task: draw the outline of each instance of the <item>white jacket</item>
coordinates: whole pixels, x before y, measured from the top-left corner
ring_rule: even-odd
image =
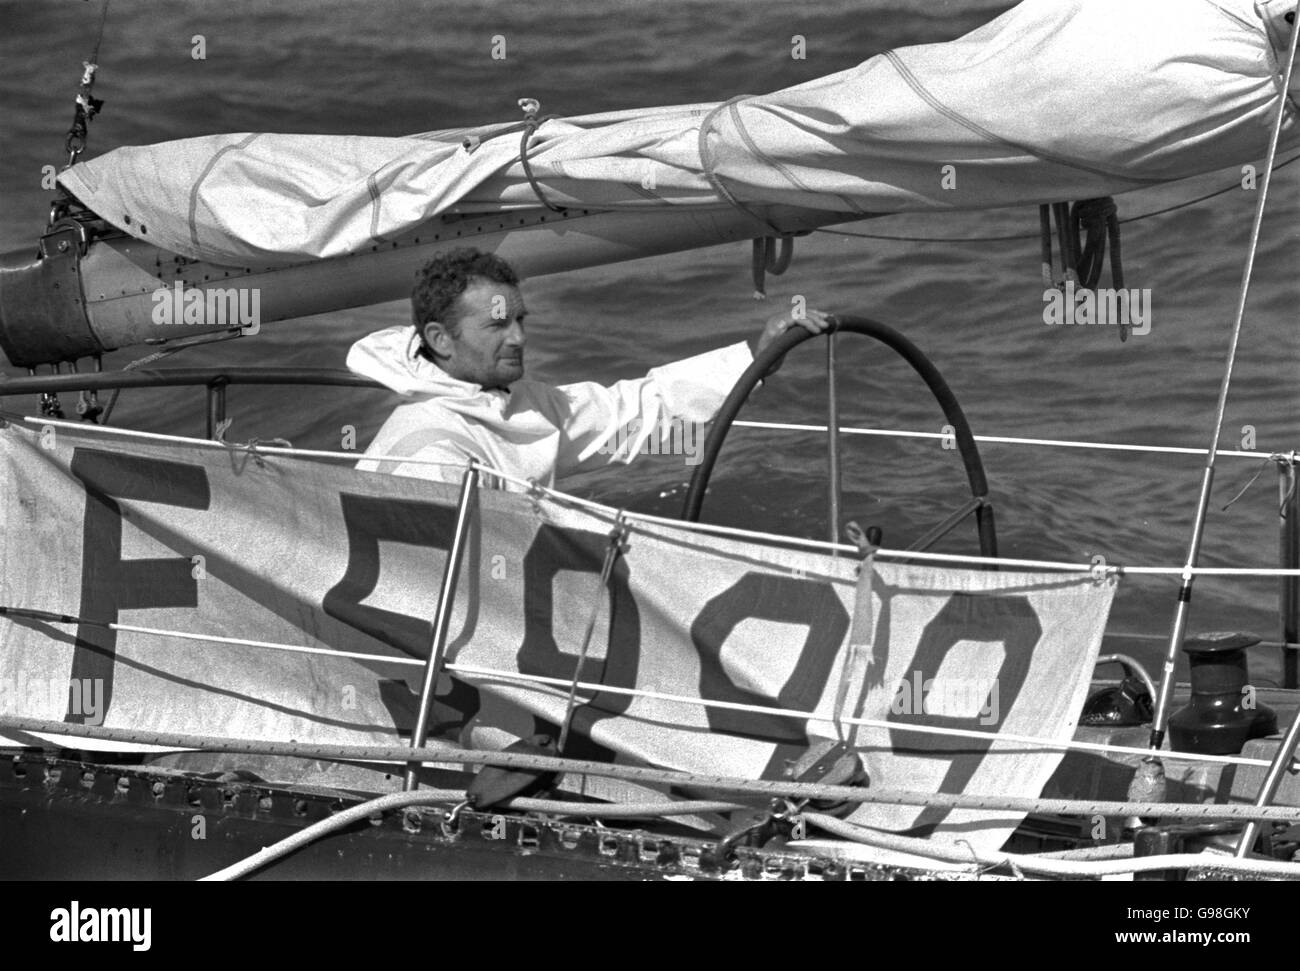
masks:
[[[657,431],[661,442],[671,429],[670,420],[701,423],[711,420],[753,357],[747,344],[743,342],[652,369],[643,379],[620,381],[607,388],[591,381],[557,387],[521,379],[506,391],[457,380],[417,353],[416,327],[407,325],[375,332],[353,344],[346,359],[348,368],[412,399],[396,408],[364,454],[410,457],[447,463],[442,465],[362,460],[356,468],[458,483],[471,456],[514,476],[551,486],[557,478],[618,462],[629,463]]]

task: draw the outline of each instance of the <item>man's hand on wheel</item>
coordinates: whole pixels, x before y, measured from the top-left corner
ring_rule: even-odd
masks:
[[[831,326],[829,315],[819,310],[809,309],[797,316],[792,312],[774,316],[767,320],[761,334],[750,342],[754,357],[758,357],[767,346],[791,326],[800,325],[814,335],[826,332]],[[780,362],[767,373],[773,373],[779,368]]]

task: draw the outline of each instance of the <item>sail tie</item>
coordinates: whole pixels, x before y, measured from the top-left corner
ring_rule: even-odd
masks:
[[[533,135],[543,123],[559,116],[551,115],[539,117],[540,103],[537,99],[523,98],[518,101],[519,107],[525,112],[525,122],[521,137],[520,148],[520,161],[529,184],[541,203],[548,209],[559,214],[565,214],[567,210],[552,203],[546,198],[532,170],[528,155],[530,143]]]

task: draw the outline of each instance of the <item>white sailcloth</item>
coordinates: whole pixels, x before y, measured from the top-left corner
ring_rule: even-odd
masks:
[[[856,582],[856,561],[628,518],[629,531],[607,583],[600,576],[617,510],[488,489],[476,495],[428,744],[496,749],[569,721],[566,756],[720,776],[778,779],[812,747],[840,740],[858,753],[876,789],[1035,797],[1056,771],[1086,696],[1116,588],[1088,573],[984,571],[876,562],[870,585]],[[73,626],[13,615],[0,618],[0,714],[112,729],[325,744],[399,744],[411,737],[456,510],[456,486],[269,455],[239,457],[218,443],[107,432],[97,426],[32,420],[0,430],[0,605],[88,619]],[[938,836],[995,852],[1020,822],[1021,812],[862,805],[850,820],[894,830],[934,825]],[[586,794],[626,799],[626,786],[591,779]],[[10,744],[34,743],[23,731]]]
[[[869,213],[990,208],[1110,195],[1250,161],[1263,155],[1287,48],[1290,0],[1027,0],[958,40],[889,50],[847,70],[774,93],[718,103],[629,110],[548,120],[536,130],[528,152],[538,189],[530,185],[520,160],[520,124],[504,124],[391,138],[325,135],[225,134],[117,150],[74,166],[59,177],[62,184],[90,208],[121,229],[187,257],[234,265],[272,265],[344,255],[392,238],[444,213],[537,208],[539,190],[552,205],[615,210],[743,206],[761,231],[763,206],[782,204],[857,217]],[[1282,134],[1284,148],[1297,142],[1294,90]]]

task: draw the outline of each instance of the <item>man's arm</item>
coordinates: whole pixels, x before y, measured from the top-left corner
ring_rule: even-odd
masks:
[[[621,381],[607,388],[590,381],[561,387],[569,412],[561,418],[561,440],[556,471],[557,477],[595,469],[614,462],[628,463],[654,439],[659,445],[673,437],[674,424],[691,423],[700,424],[712,420],[736,381],[758,354],[788,327],[798,324],[817,334],[830,327],[826,314],[812,309],[797,320],[788,314],[769,318],[757,338],[652,369],[643,379]],[[681,426],[676,431],[679,441],[686,437]]]

